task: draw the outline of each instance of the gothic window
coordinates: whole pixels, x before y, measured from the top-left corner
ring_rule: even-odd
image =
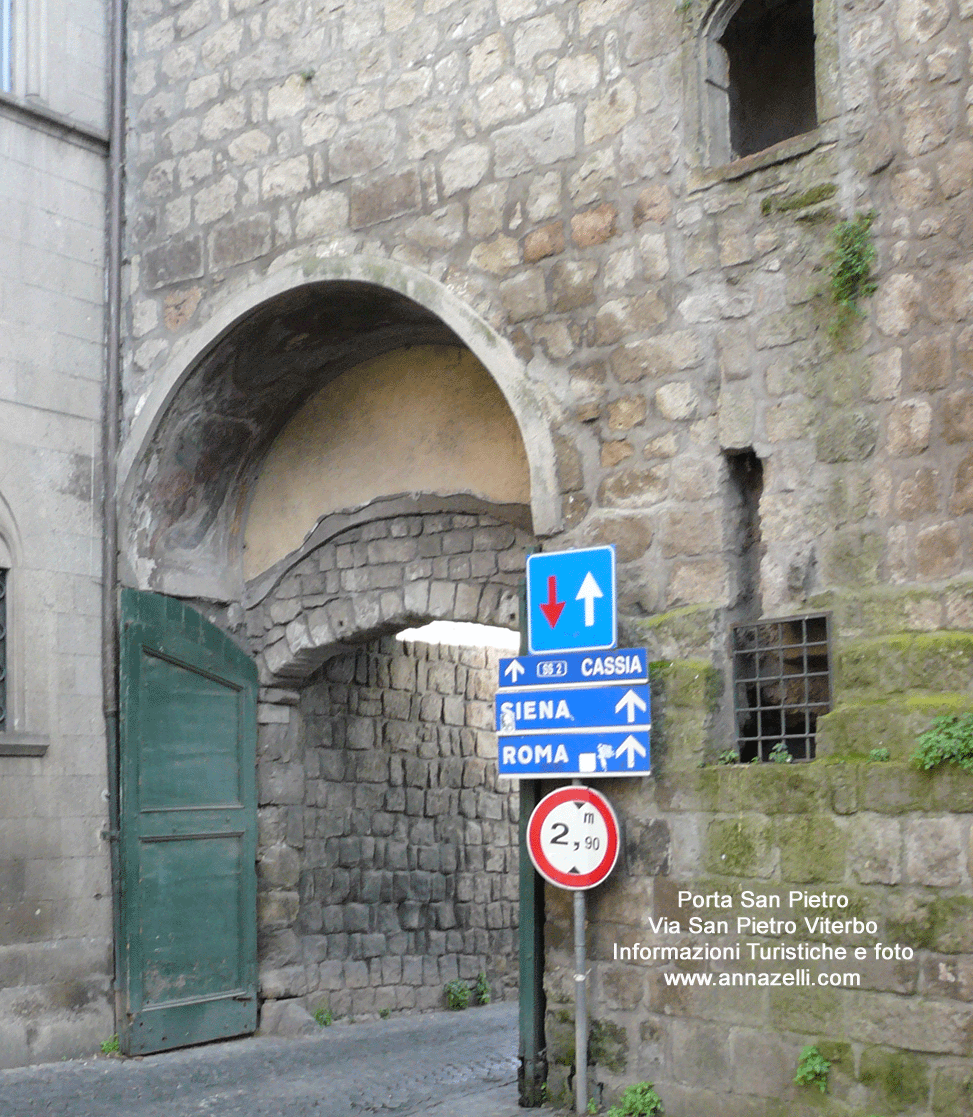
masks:
[[[717,8],[707,27],[705,43],[704,109],[707,120],[710,163],[723,163],[758,152],[791,137],[813,130],[818,124],[815,70],[814,0],[748,0],[738,3],[731,2]]]

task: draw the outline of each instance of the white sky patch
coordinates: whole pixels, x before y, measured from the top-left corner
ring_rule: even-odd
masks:
[[[453,646],[495,647],[507,650],[515,654],[519,652],[520,637],[517,632],[497,627],[487,626],[469,622],[434,621],[422,627],[403,630],[397,634],[397,639],[436,644],[445,644]]]

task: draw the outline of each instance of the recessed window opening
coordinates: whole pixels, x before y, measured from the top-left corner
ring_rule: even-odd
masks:
[[[760,616],[760,563],[762,552],[760,514],[760,501],[763,490],[763,464],[751,447],[744,450],[727,452],[726,456],[732,509],[737,593],[733,611],[733,620],[753,620]]]
[[[725,93],[728,122],[729,158],[739,158],[765,149],[788,138],[810,131],[817,126],[813,0],[744,0],[730,19],[715,45],[721,47],[725,57],[725,72],[716,84],[722,86]]]
[[[776,759],[809,760],[815,756],[817,719],[831,708],[831,684],[828,615],[788,617],[778,620],[736,625],[731,629],[731,649],[733,664],[735,714],[740,761],[772,761]]]

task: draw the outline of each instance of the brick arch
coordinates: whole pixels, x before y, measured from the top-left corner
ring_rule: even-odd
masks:
[[[264,687],[301,685],[328,659],[354,644],[432,620],[468,621],[514,629],[518,618],[517,586],[532,538],[524,526],[507,518],[525,510],[492,508],[484,502],[460,498],[454,500],[405,498],[379,501],[355,514],[343,514],[322,520],[301,549],[250,585],[245,600],[248,635]]]
[[[389,639],[391,633],[432,619],[459,620],[514,627],[518,616],[517,588],[531,542],[526,508],[498,507],[469,497],[387,498],[321,520],[302,547],[248,585],[244,602],[249,639],[261,676],[257,771],[261,820],[258,860],[258,925],[262,1028],[273,1032],[324,1007],[342,1016],[386,1010],[443,1007],[443,984],[485,973],[494,997],[516,995],[517,801],[497,772],[492,703],[500,653],[486,649],[437,648]]]

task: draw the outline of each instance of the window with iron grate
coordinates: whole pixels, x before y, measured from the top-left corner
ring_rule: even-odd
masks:
[[[740,761],[785,759],[810,760],[815,756],[817,719],[831,709],[830,618],[826,614],[792,617],[736,625],[730,630],[734,686],[734,707]]]

